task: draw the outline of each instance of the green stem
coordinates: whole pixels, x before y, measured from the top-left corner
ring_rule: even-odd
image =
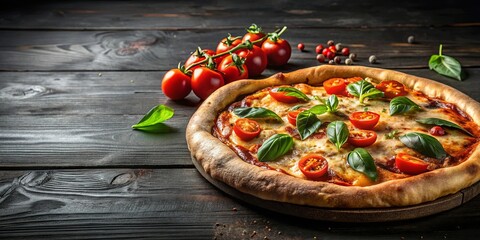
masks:
[[[442,49],[443,45],[441,44],[440,43],[439,50],[439,56],[442,56]]]
[[[285,32],[287,28],[285,25],[278,33],[277,32],[278,36],[279,36]]]

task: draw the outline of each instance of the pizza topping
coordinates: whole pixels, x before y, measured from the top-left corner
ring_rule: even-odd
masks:
[[[399,96],[401,97],[396,97],[391,100],[389,105],[390,111],[390,116],[396,115],[397,114],[401,114],[417,110],[421,110],[421,107],[414,102],[408,98],[403,96]]]
[[[296,126],[297,118],[297,117],[300,113],[304,111],[302,108],[301,110],[297,110],[289,111],[287,115],[287,120],[288,118],[289,123],[295,126]]]
[[[258,150],[257,156],[259,161],[264,162],[268,161],[272,161],[285,154],[293,147],[293,138],[287,134],[275,134],[266,140]]]
[[[314,112],[312,113],[319,115],[328,112],[336,112],[338,107],[339,101],[336,95],[332,95],[324,101],[325,103],[326,104],[322,104],[316,105],[309,109],[309,111]],[[322,101],[321,99],[318,100]]]
[[[400,96],[404,96],[408,94],[408,93],[403,84],[397,81],[393,80],[386,80],[388,81],[383,81],[376,86],[376,88],[383,92],[384,92],[384,96],[387,98],[394,98]]]
[[[366,147],[371,145],[375,142],[377,138],[377,134],[373,131],[367,130],[358,130],[356,131],[350,131],[350,133],[348,139],[348,143],[357,147]]]
[[[360,80],[362,81],[355,82],[347,85],[347,91],[351,94],[357,97],[359,97],[359,101],[362,105],[363,104],[365,99],[371,99],[383,97],[384,93],[377,89],[373,86],[373,85],[365,80]]]
[[[430,134],[436,136],[444,136],[446,133],[444,129],[442,127],[438,126],[433,126],[435,127],[432,127],[429,131]]]
[[[339,150],[343,144],[347,142],[349,134],[349,131],[347,125],[342,121],[335,121],[328,124],[326,132],[330,142],[331,142],[336,145],[337,150]]]
[[[274,119],[278,121],[282,121],[282,119],[274,112],[268,109],[261,107],[238,107],[240,108],[235,108],[233,111],[234,114],[240,117],[247,118],[257,118],[270,119]]]
[[[377,124],[379,121],[380,115],[376,113],[369,111],[364,111],[362,112],[354,112],[349,118],[351,123],[357,128],[366,130],[370,130],[374,128]]]
[[[256,137],[260,134],[261,129],[259,124],[256,121],[244,118],[241,118],[236,121],[233,129],[236,135],[241,139],[245,141],[249,141]]]
[[[471,136],[473,135],[465,129],[458,125],[452,122],[445,120],[437,118],[423,118],[416,120],[416,121],[423,124],[430,125],[442,126],[459,129],[460,130],[466,133]],[[431,134],[434,135],[436,134]]]
[[[347,161],[351,168],[368,176],[371,180],[375,181],[378,177],[378,175],[376,167],[374,161],[372,157],[368,152],[368,151],[362,148],[355,148],[352,152],[348,153],[347,157]]]
[[[326,92],[329,94],[341,94],[345,91],[346,87],[346,86],[345,82],[343,78],[331,78],[333,79],[326,80],[323,84],[324,87]]]
[[[301,138],[301,140],[303,140],[307,138],[314,133],[319,129],[322,123],[316,116],[315,114],[308,110],[307,110],[298,114],[297,118],[296,119],[296,125]]]
[[[431,136],[422,133],[412,132],[399,137],[399,140],[408,147],[428,157],[434,158],[443,161],[448,155],[439,141],[435,138]]]
[[[306,102],[310,101],[310,98],[301,91],[295,88],[291,87],[281,87],[270,90],[270,95],[276,100],[280,102],[289,103],[294,103],[299,101],[303,101]]]
[[[396,155],[395,160],[395,165],[401,172],[412,175],[415,175],[428,171],[428,166],[430,165],[421,159],[405,153],[400,153]]]
[[[328,163],[326,159],[322,156],[318,154],[309,154],[303,157],[302,157],[298,163],[298,166],[301,172],[309,179],[316,180],[320,178],[326,174],[328,169]]]

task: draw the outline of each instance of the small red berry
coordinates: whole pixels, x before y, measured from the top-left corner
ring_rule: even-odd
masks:
[[[297,46],[297,47],[300,51],[304,51],[305,47],[306,46],[302,43],[299,43]]]
[[[322,44],[320,44],[316,46],[315,50],[317,54],[323,53],[322,52],[322,51],[324,48]]]
[[[331,51],[328,51],[326,57],[329,59],[334,59],[335,55],[336,54]]]
[[[341,52],[343,56],[348,56],[350,52],[349,53],[349,48],[345,47],[346,48],[343,48]]]
[[[431,135],[438,136],[442,136],[446,134],[444,129],[442,127],[438,126],[435,126],[431,128],[429,132]]]
[[[322,51],[322,54],[326,57],[329,52],[331,52],[328,48],[324,48]]]
[[[333,52],[334,53],[338,52],[337,51],[336,47],[333,45],[329,47],[329,50]]]
[[[320,63],[324,63],[325,61],[325,56],[321,54],[318,54],[316,57],[316,58]]]

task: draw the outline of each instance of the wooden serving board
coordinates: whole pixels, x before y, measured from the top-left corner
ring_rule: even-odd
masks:
[[[205,172],[196,159],[192,158],[193,162],[195,166],[202,176],[212,184],[227,194],[237,199],[253,205],[279,213],[308,219],[341,222],[383,222],[412,219],[423,217],[449,210],[462,205],[472,199],[480,193],[480,182],[479,182],[454,194],[442,197],[434,201],[416,205],[404,207],[357,209],[325,208],[293,204],[261,199],[252,195],[241,192],[226,184],[213,178]]]

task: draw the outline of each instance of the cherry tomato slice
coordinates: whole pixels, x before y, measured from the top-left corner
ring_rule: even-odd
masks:
[[[393,80],[388,80],[380,83],[375,87],[384,93],[385,98],[393,98],[399,96],[404,96],[408,94],[403,84],[397,81]]]
[[[326,80],[323,84],[325,91],[329,94],[342,94],[345,90],[346,86],[345,82],[343,78],[332,78],[328,80]]]
[[[395,160],[395,165],[401,172],[406,173],[412,175],[414,175],[422,173],[428,171],[428,166],[430,165],[421,159],[405,153],[400,153],[396,155]]]
[[[433,127],[429,130],[429,132],[430,134],[436,136],[444,136],[446,133],[444,129],[440,126],[435,126]]]
[[[380,115],[376,113],[368,111],[365,111],[361,112],[354,112],[349,118],[351,123],[357,128],[366,130],[370,130],[374,128],[379,121]]]
[[[295,110],[293,111],[288,112],[287,116],[289,123],[295,126],[296,126],[296,119],[299,114],[305,110]]]
[[[256,121],[244,118],[241,118],[236,121],[233,128],[234,131],[237,136],[244,141],[249,141],[258,136],[261,130],[260,125]]]
[[[287,103],[295,103],[300,101],[301,100],[296,97],[292,96],[286,96],[287,92],[282,92],[277,91],[277,88],[275,88],[271,90],[270,89],[269,93],[271,97],[280,102]]]
[[[302,173],[309,179],[315,180],[320,178],[327,173],[328,167],[328,163],[326,159],[322,156],[318,154],[309,154],[303,157],[302,157],[298,163],[298,166]]]
[[[377,138],[377,134],[373,131],[369,130],[359,130],[357,131],[350,131],[350,134],[348,138],[348,143],[357,147],[366,147],[371,145],[375,142]]]

